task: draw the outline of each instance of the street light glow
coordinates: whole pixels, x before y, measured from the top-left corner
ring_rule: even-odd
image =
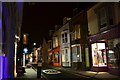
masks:
[[[36,45],[36,43],[33,43],[33,45]]]

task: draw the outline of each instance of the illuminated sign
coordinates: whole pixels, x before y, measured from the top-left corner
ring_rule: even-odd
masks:
[[[23,51],[25,52],[23,53],[28,53],[28,49],[26,48],[25,47]]]

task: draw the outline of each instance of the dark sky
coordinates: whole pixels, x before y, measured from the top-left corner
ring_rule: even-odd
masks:
[[[31,3],[24,3],[23,14],[23,21],[22,28],[23,26],[23,31],[29,34],[29,39],[30,43],[36,42],[40,44],[42,40],[44,37],[47,38],[49,30],[52,29],[54,29],[54,25],[62,25],[63,19],[65,17],[72,17],[73,15],[73,9],[77,8],[76,7],[80,10],[84,9],[92,3],[83,2],[85,3],[81,2],[56,2],[58,3],[54,2],[38,2],[34,3],[30,2]]]

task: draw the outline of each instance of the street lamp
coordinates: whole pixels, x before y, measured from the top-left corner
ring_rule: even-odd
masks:
[[[33,43],[34,47],[36,44],[37,43]]]

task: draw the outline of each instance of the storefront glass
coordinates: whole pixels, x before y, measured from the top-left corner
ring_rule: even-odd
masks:
[[[103,67],[107,66],[107,61],[106,54],[105,43],[95,43],[91,45],[92,49],[92,56],[93,66],[98,67]]]
[[[81,48],[80,45],[79,45],[72,47],[72,58],[73,62],[82,62],[81,52]]]
[[[108,43],[109,48],[108,51],[108,57],[109,57],[108,59],[109,63],[108,61],[109,65],[109,68],[119,68],[120,66],[120,39],[112,39],[114,40],[109,40]]]
[[[77,62],[77,47],[72,47],[72,53],[73,59],[72,57],[73,61],[73,62]]]
[[[57,63],[59,62],[59,56],[58,52],[55,52],[54,57],[54,62]]]
[[[63,51],[62,49],[62,62],[69,62],[68,56],[69,57],[68,53],[68,49],[64,49]]]

